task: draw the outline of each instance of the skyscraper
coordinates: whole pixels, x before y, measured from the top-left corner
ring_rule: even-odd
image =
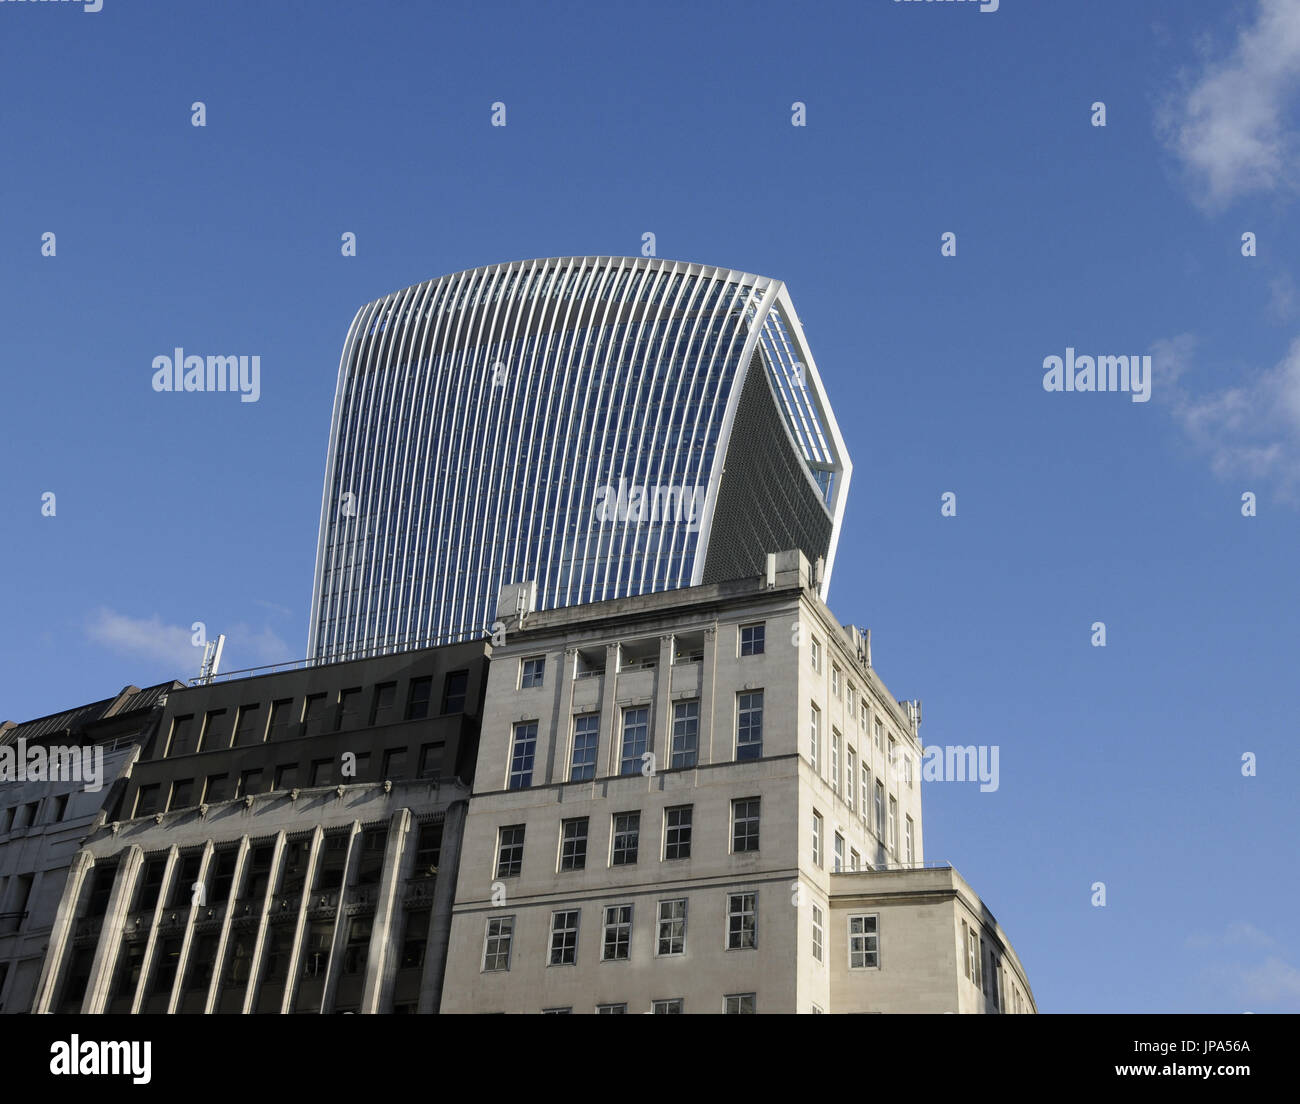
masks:
[[[575,257],[513,262],[449,275],[380,298],[359,309],[345,340],[334,405],[316,561],[308,654],[320,659],[385,652],[482,636],[491,626],[501,585],[525,579],[538,582],[537,609],[542,610],[760,574],[769,548],[796,548],[824,564],[819,587],[827,592],[852,466],[789,294],[781,281],[731,270],[650,258]]]

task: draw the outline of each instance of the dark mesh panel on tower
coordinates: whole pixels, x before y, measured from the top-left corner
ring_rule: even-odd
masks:
[[[828,554],[834,524],[792,444],[771,390],[760,352],[756,352],[747,374],[727,452],[715,510],[702,580],[704,584],[763,575],[766,553],[800,548],[811,562]]]

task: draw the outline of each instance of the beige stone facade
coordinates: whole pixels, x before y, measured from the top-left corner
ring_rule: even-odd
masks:
[[[538,613],[511,622],[490,663],[474,791],[465,828],[442,1003],[445,1012],[824,1012],[1009,1010],[1001,992],[1018,992],[1030,1012],[1033,997],[1009,943],[981,902],[951,868],[925,866],[921,814],[920,704],[894,700],[871,666],[867,635],[838,623],[818,595],[816,567],[792,551],[769,557],[766,577]],[[984,963],[979,986],[967,980],[959,946],[972,930]],[[502,614],[528,608],[529,587],[503,596]],[[999,978],[998,1003],[983,993]]]

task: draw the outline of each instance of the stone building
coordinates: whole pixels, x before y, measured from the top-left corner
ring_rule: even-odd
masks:
[[[183,686],[175,681],[148,688],[128,686],[112,697],[31,721],[0,724],[0,1012],[27,1012],[31,1008],[45,952],[66,880],[84,837],[102,817],[103,805],[119,791],[116,786],[156,727],[168,693]]]
[[[260,674],[242,673],[169,693],[161,718],[75,857],[49,933],[49,946],[31,1010],[97,1013],[402,1012],[437,1011],[460,833],[474,765],[488,646],[478,642]]]
[[[441,1007],[443,1012],[1033,1012],[1032,992],[1011,944],[991,913],[951,866],[924,861],[920,784],[920,703],[895,700],[872,667],[868,634],[839,623],[820,597],[819,566],[795,550],[767,557],[766,576],[544,611],[533,610],[534,586],[507,587],[497,614],[510,626],[489,670],[478,765],[463,840]]]

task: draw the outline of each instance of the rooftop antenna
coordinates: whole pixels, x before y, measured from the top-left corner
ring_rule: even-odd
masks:
[[[219,634],[215,641],[209,640],[205,645],[205,649],[198,681],[203,684],[210,683],[218,672],[220,662],[225,640],[224,634]]]

